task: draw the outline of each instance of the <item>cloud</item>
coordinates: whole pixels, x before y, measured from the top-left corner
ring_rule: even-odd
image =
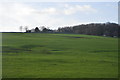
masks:
[[[65,4],[66,9],[64,9],[64,13],[67,15],[76,14],[74,13],[83,12],[86,14],[89,13],[96,13],[97,11],[97,10],[93,8],[89,5],[79,5],[71,6],[67,4]]]
[[[53,7],[49,8],[46,8],[42,10],[41,9],[41,13],[54,14],[56,13],[56,8],[51,8]]]
[[[59,15],[57,14],[67,15],[71,15],[76,13],[80,13],[81,12],[86,14],[91,13],[97,13],[98,11],[90,5],[74,5],[64,4],[64,7],[63,5],[62,9],[58,7],[52,7],[44,8],[38,11],[37,13],[42,14],[50,14],[57,15],[55,14]]]
[[[93,13],[97,11],[89,5],[70,5],[66,4],[63,8],[60,8],[56,6],[51,7],[47,7],[40,9],[37,8],[37,9],[32,6],[28,5],[29,4],[19,3],[3,3],[1,4],[0,5],[0,31],[20,31],[19,28],[19,26],[28,26],[31,30],[31,28],[35,28],[36,26],[40,27],[38,26],[47,26],[53,29],[56,29],[61,26],[65,26],[69,25],[78,24],[79,22],[78,20],[74,20],[71,18],[66,18],[63,16],[67,15],[70,15],[81,12],[89,13],[93,12]]]
[[[50,18],[49,14],[54,13],[55,9],[54,11],[54,8],[50,8],[46,9],[38,10],[26,4],[20,3],[4,3],[6,4],[1,4],[0,15],[1,19],[0,20],[1,25],[0,26],[0,30],[7,31],[19,31],[19,26],[28,26],[33,27],[31,26],[37,27],[35,26],[46,25],[44,24],[49,23],[49,21],[48,21]],[[40,14],[39,14],[35,12],[40,12]],[[4,28],[2,27],[3,25],[4,27]],[[46,13],[48,14],[45,14]]]

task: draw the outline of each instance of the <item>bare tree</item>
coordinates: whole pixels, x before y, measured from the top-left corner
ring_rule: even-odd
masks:
[[[44,31],[42,30],[46,27],[45,26],[41,26],[41,31]]]
[[[26,27],[24,28],[27,33],[28,27],[28,26],[24,26]]]
[[[20,26],[19,28],[22,33],[23,26]]]

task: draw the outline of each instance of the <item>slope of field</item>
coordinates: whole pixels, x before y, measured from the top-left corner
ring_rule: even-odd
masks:
[[[3,46],[2,44],[3,49],[2,54],[3,66],[3,75],[2,73],[3,78],[114,78],[118,77],[118,39],[116,38],[103,37],[93,36],[84,35],[72,34],[58,34],[30,33],[3,33]]]

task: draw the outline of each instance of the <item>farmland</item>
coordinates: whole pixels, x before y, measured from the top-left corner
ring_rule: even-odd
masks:
[[[2,65],[3,69],[2,76],[4,78],[117,78],[118,76],[118,39],[116,38],[107,37],[93,36],[88,35],[70,34],[63,34],[33,33],[3,33],[3,37],[2,48],[3,48],[2,53]]]

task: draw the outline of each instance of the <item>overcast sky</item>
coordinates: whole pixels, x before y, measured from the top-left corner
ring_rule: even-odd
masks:
[[[111,22],[118,23],[118,3],[116,2],[1,2],[0,5],[0,32],[14,31],[12,32],[20,31],[19,28],[21,26],[28,26],[30,30],[31,29],[37,27],[44,26],[48,27],[51,29],[56,29],[59,27],[69,26],[81,24],[94,23],[100,23]]]

